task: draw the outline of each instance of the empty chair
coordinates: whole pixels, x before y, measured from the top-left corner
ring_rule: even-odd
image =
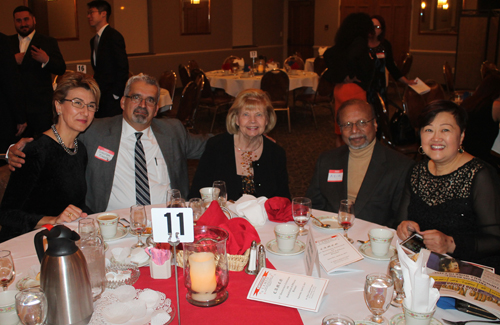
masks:
[[[401,72],[402,76],[407,77],[411,68],[413,60],[413,56],[409,53],[407,53],[404,58],[401,67],[399,67]],[[391,78],[392,79],[387,79],[389,82],[389,86],[392,86],[395,90],[399,97],[401,101],[402,99],[402,94],[399,87],[403,87],[403,94],[404,92],[408,86],[404,83],[403,83],[398,80],[394,80]],[[398,107],[396,104],[391,101],[389,101],[393,106]]]
[[[187,85],[183,90],[179,106],[176,117],[178,119],[181,121],[188,131],[194,130],[194,117],[197,106],[198,105],[199,95],[198,87],[195,81],[190,81]],[[202,80],[202,78],[199,79]]]
[[[289,79],[288,75],[284,72],[278,69],[274,69],[264,74],[261,81],[261,89],[267,92],[275,111],[287,111],[289,132],[291,132],[291,126],[289,105],[288,101],[289,93]]]
[[[481,65],[480,71],[482,80],[483,79],[486,78],[490,73],[500,74],[500,72],[494,63],[488,61],[484,61]]]
[[[191,80],[190,73],[188,69],[185,65],[181,64],[180,64],[178,68],[179,72],[179,76],[183,87],[184,89]]]
[[[303,102],[305,106],[311,110],[315,124],[317,129],[317,124],[314,109],[316,105],[323,104],[327,104],[333,115],[334,115],[334,110],[331,104],[333,97],[333,91],[334,85],[327,80],[324,76],[327,71],[325,70],[320,76],[316,92],[312,94],[308,94],[304,93],[297,96],[296,100]]]
[[[324,59],[323,56],[320,56],[316,57],[313,64],[314,64],[314,72],[320,76],[321,76],[323,72],[327,69],[327,67]]]
[[[450,65],[446,60],[443,66],[443,75],[445,82],[446,90],[449,96],[450,95],[455,91],[454,81],[454,77],[451,66]]]
[[[173,103],[176,85],[177,77],[176,73],[172,70],[168,71],[166,71],[160,76],[159,83],[160,87],[169,91],[169,94]]]
[[[199,64],[194,59],[189,61],[187,67],[189,71],[191,71],[195,69],[200,69]]]
[[[293,56],[289,56],[284,62],[284,68],[285,68],[287,72],[291,70],[304,70],[305,65],[303,60],[298,56],[296,55],[291,55]]]

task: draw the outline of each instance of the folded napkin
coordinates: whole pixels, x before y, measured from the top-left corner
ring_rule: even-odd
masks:
[[[233,205],[227,206],[230,210],[240,216],[244,216],[253,226],[260,226],[264,225],[267,220],[267,214],[266,210],[264,206],[267,199],[266,197],[262,197],[256,198],[252,195],[244,194],[241,198],[236,201]]]
[[[233,60],[233,64],[238,64],[240,68],[243,68],[244,64],[244,60],[243,58],[241,59],[237,59]]]
[[[242,218],[234,218],[229,220],[220,207],[217,201],[212,201],[211,205],[197,222],[197,225],[216,226],[220,227],[228,231],[229,235],[226,246],[228,254],[237,255],[243,255],[247,249],[250,248],[252,241],[255,240],[258,244],[261,240],[257,232],[253,226],[246,220]]]
[[[273,62],[271,62],[267,64],[268,68],[271,69],[277,69],[278,67],[277,63]]]
[[[407,255],[399,244],[397,246],[398,254],[403,274],[404,281],[403,286],[405,294],[404,305],[412,311],[416,312],[425,313],[431,312],[434,308],[440,296],[438,289],[433,288],[434,280],[426,274],[426,263],[431,252],[423,248],[420,252],[417,261],[415,262],[409,257]]]
[[[224,63],[222,66],[222,70],[232,70],[231,64],[229,63]]]
[[[325,51],[329,48],[327,47],[319,47],[318,50],[319,56],[323,56]]]
[[[299,70],[301,67],[298,62],[293,62],[293,64],[290,62],[291,63],[290,66],[292,70]]]
[[[286,222],[293,221],[293,218],[291,208],[291,202],[288,198],[280,197],[274,197],[267,200],[265,204],[265,208],[270,221],[282,223]]]

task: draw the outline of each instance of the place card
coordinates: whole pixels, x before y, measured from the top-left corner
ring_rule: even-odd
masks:
[[[318,312],[322,299],[329,281],[328,279],[316,278],[304,275],[295,274],[266,268],[262,268],[252,285],[248,294],[247,299],[283,306],[310,311]]]
[[[354,271],[354,270],[343,268],[339,270],[338,268],[358,261],[363,259],[363,257],[357,249],[341,234],[337,234],[316,240],[316,243],[319,256],[319,260],[321,265],[327,273],[342,272]]]

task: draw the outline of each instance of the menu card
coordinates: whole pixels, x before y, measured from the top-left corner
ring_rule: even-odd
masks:
[[[412,89],[420,95],[422,95],[427,93],[430,91],[430,87],[425,84],[421,79],[417,78],[415,80],[417,83],[414,85],[409,85]]]
[[[363,259],[363,257],[357,249],[341,234],[337,234],[320,239],[316,241],[319,258],[320,263],[327,273],[342,272],[346,272],[354,270],[344,268],[338,269],[343,266],[350,264]]]
[[[295,274],[266,268],[262,268],[252,285],[248,294],[247,299],[310,311],[318,312],[320,304],[329,281],[328,279],[316,278],[304,275]]]

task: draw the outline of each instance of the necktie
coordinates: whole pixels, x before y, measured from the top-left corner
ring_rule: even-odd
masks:
[[[137,140],[135,147],[135,161],[136,195],[136,203],[142,205],[150,205],[150,194],[148,176],[145,154],[144,149],[142,143],[140,139],[144,133],[141,132],[136,132],[135,135]]]
[[[94,54],[94,64],[96,64],[96,56],[99,43],[99,38],[100,38],[98,34],[97,33],[94,39],[94,51],[93,56]]]

